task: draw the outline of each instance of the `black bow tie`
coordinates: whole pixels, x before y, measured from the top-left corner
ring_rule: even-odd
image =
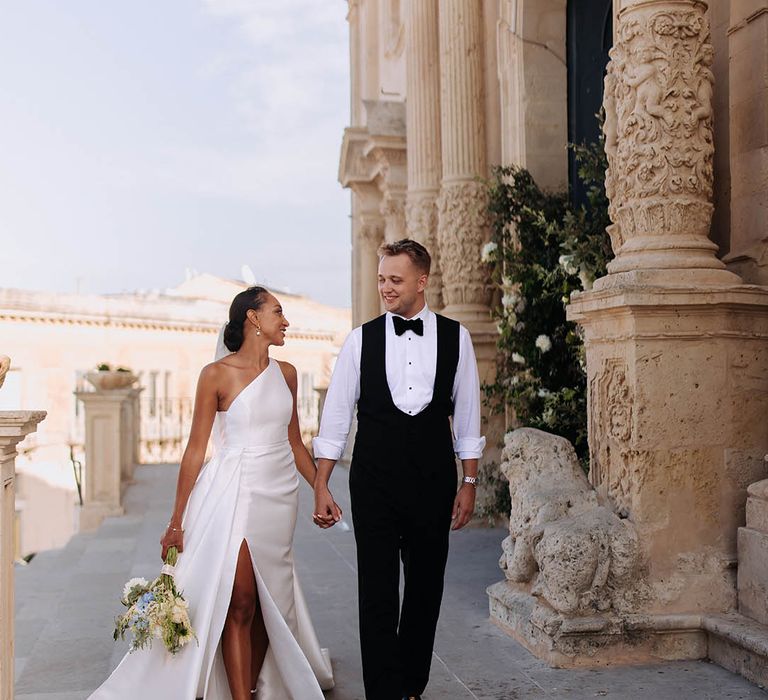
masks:
[[[406,320],[397,316],[393,316],[394,327],[396,335],[401,336],[409,329],[417,335],[423,336],[423,322],[421,318],[418,318],[410,320]]]

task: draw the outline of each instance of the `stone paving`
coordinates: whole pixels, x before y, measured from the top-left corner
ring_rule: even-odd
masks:
[[[169,513],[177,473],[173,465],[140,466],[136,471],[136,482],[125,491],[126,516],[106,520],[97,532],[77,535],[63,549],[39,554],[29,565],[16,568],[16,700],[83,700],[108,674],[125,651],[126,645],[111,642],[112,618],[121,609],[117,599],[124,583],[131,576],[153,576],[159,566],[159,538]],[[467,529],[453,535],[441,621],[438,630],[430,684],[424,700],[516,700],[544,698],[640,700],[765,700],[768,694],[738,676],[708,662],[685,662],[651,666],[574,671],[550,669],[489,622],[485,588],[502,577],[497,565],[503,530]],[[304,487],[296,543],[297,565],[321,643],[332,651],[337,687],[326,695],[329,700],[363,700],[357,634],[355,553],[353,533],[338,526],[324,532],[311,525],[311,492]],[[332,486],[338,502],[349,512],[345,470],[337,467]]]

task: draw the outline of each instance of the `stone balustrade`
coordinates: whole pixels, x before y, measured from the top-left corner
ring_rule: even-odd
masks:
[[[17,445],[29,434],[35,431],[37,425],[47,416],[45,411],[0,411],[0,476],[2,480],[2,495],[0,499],[0,700],[9,700],[13,699],[14,677],[14,601],[13,564],[15,553],[15,459],[17,452]]]

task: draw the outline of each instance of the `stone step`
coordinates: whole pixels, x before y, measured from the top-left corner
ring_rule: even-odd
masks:
[[[708,655],[711,660],[729,670],[738,673],[761,687],[768,687],[768,626],[738,613],[703,616],[702,625],[708,636]]]

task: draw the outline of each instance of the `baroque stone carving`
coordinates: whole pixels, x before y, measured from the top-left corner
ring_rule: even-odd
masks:
[[[604,361],[601,369],[590,381],[590,409],[591,413],[590,428],[590,479],[593,485],[605,493],[615,506],[618,512],[625,514],[630,512],[631,502],[627,453],[631,446],[633,411],[633,401],[628,381],[626,365],[622,359],[612,358]]]
[[[459,305],[476,305],[489,306],[493,289],[480,258],[481,247],[488,237],[489,223],[487,213],[488,196],[485,185],[477,180],[453,183],[445,183],[438,198],[438,237],[439,261],[443,279],[443,296],[446,306]]]
[[[4,355],[0,355],[0,388],[2,387],[6,376],[10,368],[10,364],[11,362],[9,357]]]
[[[531,593],[559,613],[566,615],[590,614],[611,609],[619,611],[630,609],[641,593],[642,569],[639,541],[633,525],[598,503],[597,495],[586,479],[571,444],[564,438],[529,428],[521,428],[506,435],[501,468],[509,483],[511,502],[509,536],[503,541],[500,565],[509,581],[532,584]]]
[[[442,276],[438,256],[437,233],[437,195],[433,193],[408,193],[405,210],[407,235],[425,246],[429,251],[432,257],[432,266],[427,289],[427,299],[430,307],[437,312],[443,308],[442,281]]]
[[[612,272],[641,267],[722,267],[713,254],[717,247],[707,239],[712,214],[713,156],[712,102],[713,74],[711,68],[713,56],[705,3],[695,0],[671,0],[663,5],[653,0],[626,7],[619,16],[618,41],[611,50],[604,91],[605,145],[609,165],[605,184],[610,202],[609,211],[613,225],[608,229],[617,258],[608,268]],[[659,250],[667,254],[663,261],[659,256]],[[661,240],[672,235],[677,240]],[[636,255],[652,251],[653,255]]]

